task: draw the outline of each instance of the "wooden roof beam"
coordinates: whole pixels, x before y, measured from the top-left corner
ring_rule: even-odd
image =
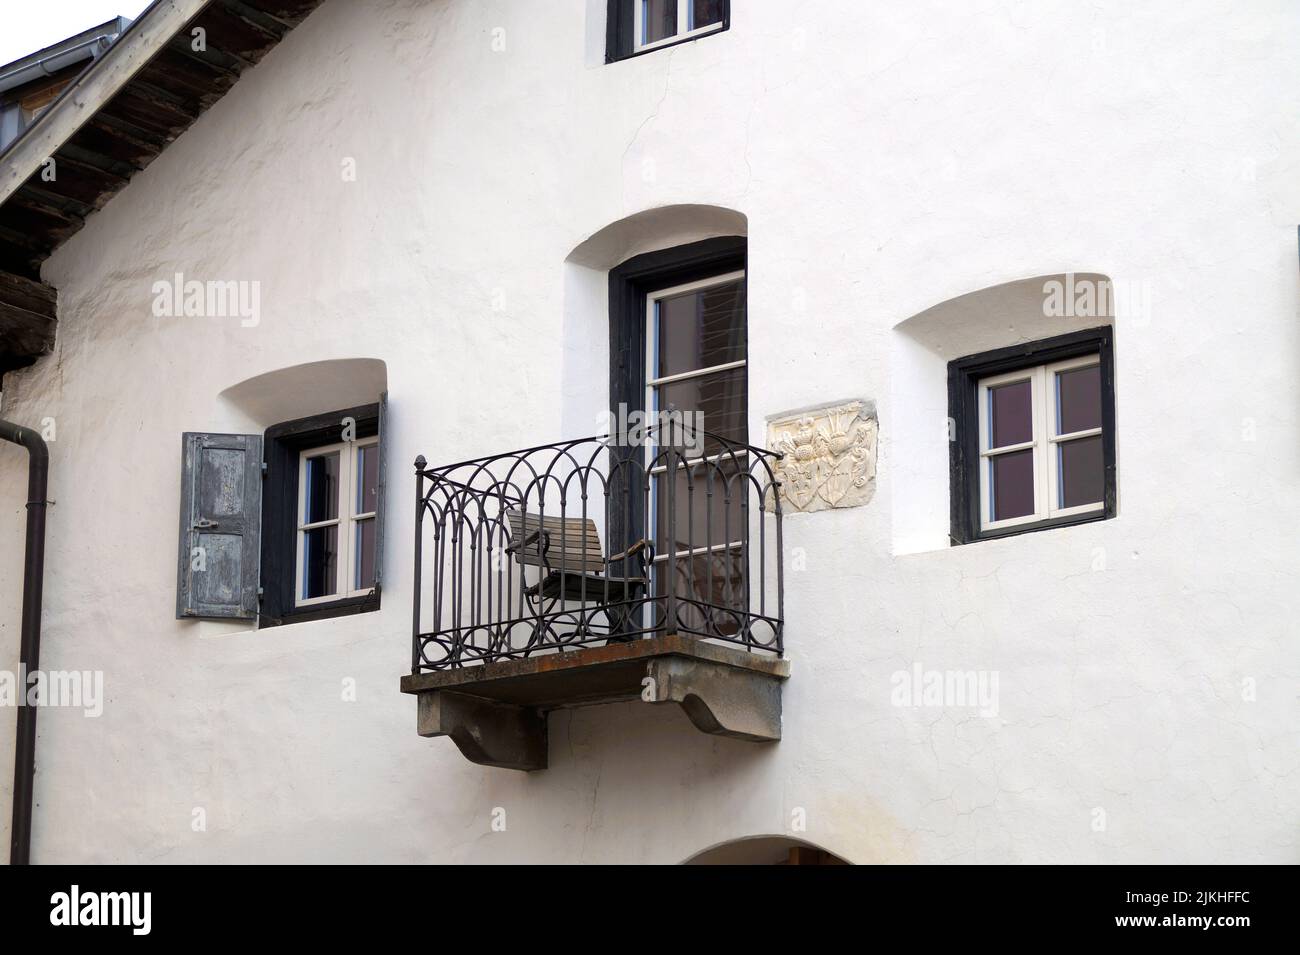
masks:
[[[57,317],[57,291],[48,284],[5,272],[0,272],[0,376],[5,371],[25,366],[53,350]]]

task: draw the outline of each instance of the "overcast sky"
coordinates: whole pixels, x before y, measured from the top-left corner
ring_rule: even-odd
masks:
[[[0,34],[0,65],[5,64],[121,15],[134,19],[149,5],[150,0],[44,0],[40,2],[6,3],[3,16],[4,22]]]

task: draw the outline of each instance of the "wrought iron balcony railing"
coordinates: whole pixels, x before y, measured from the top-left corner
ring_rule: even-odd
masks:
[[[640,446],[602,436],[562,442],[439,467],[417,459],[413,674],[666,635],[686,636],[782,655],[783,581],[780,502],[772,466],[780,455],[706,433],[690,442],[659,440],[651,428],[648,441]]]

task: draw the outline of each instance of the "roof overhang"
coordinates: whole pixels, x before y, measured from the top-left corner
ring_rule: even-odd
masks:
[[[0,157],[4,164],[0,174],[0,206],[66,142],[115,94],[187,24],[209,4],[210,0],[157,0],[141,16],[96,62],[76,79],[51,107],[18,137]]]

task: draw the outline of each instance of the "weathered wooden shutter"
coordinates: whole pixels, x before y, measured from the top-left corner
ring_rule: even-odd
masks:
[[[389,455],[387,447],[388,438],[387,429],[387,392],[383,392],[380,397],[378,408],[378,450],[379,454],[375,526],[375,563],[374,584],[377,592],[382,592],[385,534],[386,462]]]
[[[177,618],[255,618],[258,611],[262,478],[262,436],[188,433],[183,433],[183,458],[177,601]]]

